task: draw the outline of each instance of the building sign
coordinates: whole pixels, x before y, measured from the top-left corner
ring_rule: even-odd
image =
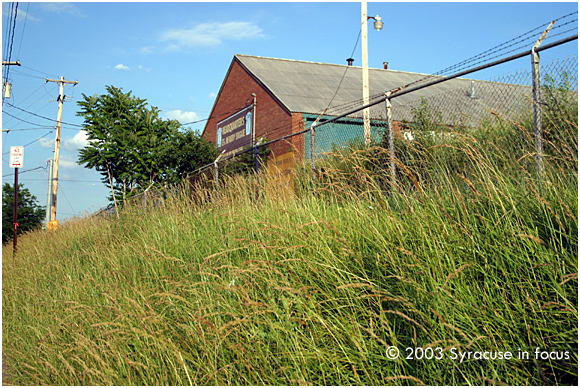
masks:
[[[292,151],[273,158],[268,161],[268,169],[267,169],[269,176],[267,190],[268,188],[269,193],[275,197],[288,196],[292,195],[294,192],[294,183],[295,159],[294,151],[293,153]]]
[[[23,146],[11,146],[10,150],[10,154],[9,165],[12,168],[21,168],[23,165]]]
[[[218,122],[216,139],[218,148],[221,152],[225,150],[225,156],[230,155],[242,150],[246,147],[252,145],[254,105],[250,105],[224,120]]]

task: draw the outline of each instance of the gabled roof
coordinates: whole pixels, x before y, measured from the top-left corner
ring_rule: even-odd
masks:
[[[320,114],[332,103],[331,107],[350,103],[362,99],[362,68],[357,66],[340,65],[263,57],[236,54],[234,58],[257,80],[266,88],[291,112],[314,114]],[[526,86],[494,83],[487,81],[474,81],[477,99],[471,97],[472,79],[457,78],[392,99],[394,119],[403,119],[410,114],[410,106],[422,98],[430,99],[447,94],[451,99],[446,99],[450,108],[461,111],[464,116],[480,116],[485,109],[499,109],[498,113],[503,113],[506,101],[512,101],[507,111],[514,110],[513,104],[522,105],[514,100],[514,93],[520,97],[524,94],[531,94],[531,88]],[[377,95],[423,79],[429,75],[424,74],[382,69],[369,69],[370,96]],[[502,101],[498,104],[498,95],[503,95]]]

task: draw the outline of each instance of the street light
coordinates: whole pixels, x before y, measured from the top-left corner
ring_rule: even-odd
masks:
[[[367,21],[369,19],[374,19],[375,21],[373,24],[375,30],[380,31],[383,27],[384,23],[382,21],[381,17],[378,15],[374,17],[370,16],[367,17]]]
[[[363,86],[363,104],[368,106],[369,100],[369,86],[368,63],[368,20],[371,19],[375,20],[373,25],[376,30],[380,31],[384,25],[380,16],[371,17],[367,16],[367,2],[361,2],[361,13],[362,29],[361,33],[362,37],[362,56]],[[371,137],[370,118],[370,108],[365,108],[363,111],[364,137],[365,146],[370,146]]]

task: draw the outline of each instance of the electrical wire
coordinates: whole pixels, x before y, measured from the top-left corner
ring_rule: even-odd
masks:
[[[10,129],[10,132],[27,131],[37,130],[48,129],[53,129],[56,127],[52,126],[41,126],[37,128],[24,128]],[[39,123],[38,125],[40,125]]]
[[[58,120],[53,119],[40,115],[34,113],[18,107],[10,103],[6,103],[6,105],[37,117],[54,122],[58,122]],[[61,121],[61,124],[65,124],[71,126],[78,127],[82,128],[83,126],[81,125],[69,123]],[[16,116],[11,116],[14,117]]]
[[[58,188],[60,193],[63,194],[66,200],[69,205],[69,206],[73,212],[72,216],[77,214],[75,210],[73,209],[72,205],[69,200],[67,196],[62,187],[60,184]],[[66,213],[65,213],[63,214],[68,214]]]
[[[231,110],[219,115],[211,116],[207,118],[194,121],[185,123],[180,123],[181,126],[192,125],[190,124],[195,124],[211,120],[212,119],[220,118],[224,116],[228,116],[241,110],[247,107],[248,106],[242,106],[244,107],[235,108]]]
[[[12,57],[12,53],[14,38],[14,34],[16,26],[17,17],[18,11],[18,7],[19,3],[17,1],[14,11],[13,23],[12,28],[9,49],[7,59],[8,57],[8,62],[11,62]],[[10,66],[8,65],[4,67],[6,68],[4,79],[8,80],[9,78]],[[2,96],[3,100],[5,99],[4,95]]]
[[[424,82],[428,82],[435,77],[450,75],[464,70],[470,67],[474,67],[483,63],[488,62],[494,59],[502,57],[508,54],[522,49],[527,48],[537,40],[537,32],[545,30],[547,24],[543,24],[531,30],[472,57],[444,69],[403,86],[402,88],[406,88],[410,86],[420,84]],[[577,22],[577,18],[562,24],[555,25],[552,30],[560,28],[565,25]],[[574,12],[554,20],[559,21],[579,12]],[[555,35],[551,35],[552,38],[560,34]],[[505,50],[510,49],[509,52]],[[495,57],[491,55],[496,54]]]
[[[330,106],[334,100],[339,91],[343,81],[350,66],[346,66],[345,70],[341,78],[336,90],[327,107],[324,111],[325,112]],[[362,31],[362,27],[360,31],[359,29],[359,33],[356,41],[350,56],[349,58],[352,58],[357,47],[361,36]]]
[[[18,120],[31,125],[36,125],[42,127],[38,129],[44,129],[46,126],[42,124],[39,124],[28,121],[20,118],[9,113],[5,111],[4,111],[1,113],[11,117]],[[17,131],[15,130],[10,130],[13,131]]]
[[[20,53],[24,36],[24,31],[25,31],[28,14],[30,3],[27,3],[27,9],[26,9],[24,22],[21,35],[20,42],[18,50],[17,58],[21,57],[20,56]]]
[[[26,147],[36,142],[54,132],[54,130],[52,131],[50,131],[44,135],[31,142],[24,145],[22,146],[25,147]],[[11,153],[9,152],[3,152],[2,155],[5,155]]]
[[[8,58],[8,54],[10,37],[10,26],[14,23],[12,22],[13,18],[13,15],[14,3],[10,3],[10,8],[8,14],[8,20],[6,24],[5,35],[4,33],[5,39],[3,39],[5,43],[5,45],[3,49],[3,58]],[[7,73],[9,66],[6,66],[3,70],[3,78],[7,80]]]
[[[28,66],[22,65],[19,67],[26,69],[45,75],[41,78],[44,79],[48,77],[46,76],[50,76],[54,78],[56,78],[60,77],[54,74],[47,73],[43,71],[37,70],[30,67]]]
[[[27,170],[19,171],[19,175],[20,174],[33,171],[40,169],[42,169],[46,170],[47,167],[45,166],[40,166],[35,168]],[[13,176],[16,174],[14,173],[9,173],[11,174],[2,175],[3,179],[5,177],[11,176]]]

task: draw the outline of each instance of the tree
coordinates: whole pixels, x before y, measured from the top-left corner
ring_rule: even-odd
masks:
[[[256,173],[256,154],[253,146],[248,146],[244,148],[245,152],[227,163],[224,169],[224,173],[233,175],[240,174]],[[267,165],[267,161],[271,152],[270,146],[258,147],[258,158],[259,168],[263,168]],[[268,139],[263,139],[261,143],[266,143]]]
[[[165,167],[168,172],[167,180],[172,183],[177,183],[186,177],[187,173],[191,172],[214,161],[218,155],[218,151],[215,145],[203,137],[197,132],[188,129],[183,132],[176,133],[172,138],[168,147],[164,148],[163,157]]]
[[[180,125],[177,121],[160,119],[158,108],[147,106],[146,100],[132,96],[131,92],[123,93],[122,89],[111,86],[106,86],[108,94],[88,96],[83,94],[83,99],[77,103],[81,108],[77,115],[84,118],[84,129],[87,133],[88,145],[80,150],[78,162],[88,168],[95,168],[103,177],[103,182],[114,191],[115,195],[128,196],[164,180],[172,173],[167,168],[163,156],[177,134]]]
[[[30,194],[29,190],[24,188],[23,184],[18,184],[18,194],[17,205],[18,209],[17,216],[17,220],[18,224],[17,233],[19,235],[28,231],[33,230],[42,226],[42,222],[45,217],[45,207],[38,205],[36,197]],[[8,183],[4,183],[2,190],[2,243],[4,244],[13,238],[13,216],[14,194],[14,186]]]

